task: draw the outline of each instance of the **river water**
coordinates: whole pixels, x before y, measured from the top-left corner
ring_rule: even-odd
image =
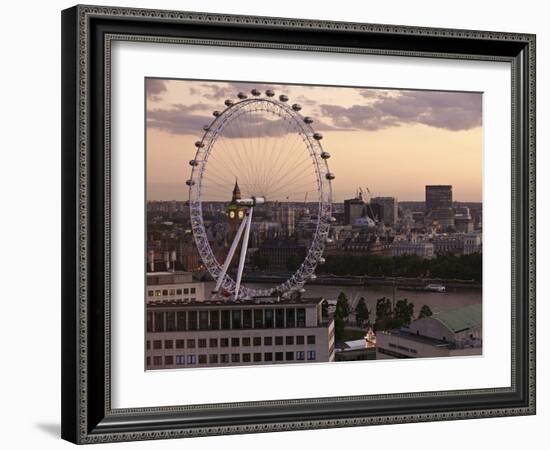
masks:
[[[395,300],[406,299],[415,305],[414,314],[416,316],[423,305],[429,306],[433,313],[442,311],[451,310],[474,304],[480,304],[482,301],[482,293],[481,289],[475,289],[459,288],[443,293],[420,291],[411,291],[395,289]],[[331,286],[321,285],[306,285],[305,297],[323,297],[329,300],[335,300],[341,292],[345,293],[349,301],[352,311],[359,298],[364,297],[370,311],[375,312],[377,298],[387,297],[391,300],[393,299],[394,289],[390,286],[343,286],[335,285]],[[267,288],[266,284],[246,284],[250,287]],[[207,282],[205,288],[207,292],[211,292],[214,283]]]

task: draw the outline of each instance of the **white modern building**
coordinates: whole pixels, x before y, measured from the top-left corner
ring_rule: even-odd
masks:
[[[153,272],[147,274],[146,303],[157,302],[171,301],[192,302],[205,300],[205,283],[194,281],[191,272]]]
[[[322,299],[279,299],[271,297],[244,301],[208,301],[188,303],[180,302],[155,302],[147,305],[147,323],[145,361],[145,369],[189,368],[223,366],[319,362],[334,362],[334,323],[332,319],[322,320]]]
[[[437,313],[431,316],[416,320],[408,327],[397,330],[377,332],[377,351],[382,357],[407,358],[482,355],[482,304],[475,304],[458,309]]]

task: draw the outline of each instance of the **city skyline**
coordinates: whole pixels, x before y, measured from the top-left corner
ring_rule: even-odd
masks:
[[[482,295],[483,209],[481,205],[481,93],[422,91],[149,79],[147,83],[147,213],[144,366],[146,370],[285,364],[333,363],[394,358],[452,357],[482,354]]]
[[[331,153],[330,168],[336,175],[333,185],[333,201],[339,203],[355,195],[358,187],[369,188],[374,196],[395,196],[400,201],[423,201],[425,185],[444,184],[453,185],[453,200],[461,202],[482,202],[482,130],[481,126],[482,106],[481,94],[475,93],[284,85],[149,79],[147,83],[147,200],[187,200],[188,192],[185,182],[189,175],[188,161],[194,157],[194,143],[202,134],[202,126],[210,122],[213,109],[222,109],[225,98],[234,98],[240,90],[248,92],[252,86],[262,90],[269,88],[286,95],[302,105],[304,114],[315,118],[315,129],[324,133],[323,147]],[[359,163],[350,165],[350,158]]]

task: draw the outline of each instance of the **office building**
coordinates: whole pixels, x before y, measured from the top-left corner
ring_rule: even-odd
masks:
[[[373,197],[371,200],[371,205],[378,205],[379,208],[381,208],[381,215],[379,218],[380,222],[388,226],[392,226],[392,227],[396,224],[398,217],[398,202],[397,198],[393,197]]]
[[[435,210],[446,208],[452,208],[452,185],[425,185],[425,203],[426,213]]]
[[[457,232],[465,233],[469,233],[473,232],[474,228],[474,222],[472,217],[470,213],[470,209],[466,206],[463,206],[455,208],[455,217],[454,215],[455,228]]]
[[[322,320],[322,299],[285,299],[274,297],[267,297],[244,301],[210,301],[186,303],[177,301],[169,302],[155,302],[147,305],[146,357],[145,364],[147,369],[188,368],[293,363],[334,362],[334,323],[332,319]]]
[[[175,301],[188,302],[203,301],[205,298],[205,286],[203,282],[198,282],[193,280],[192,272],[155,272],[147,274],[146,303],[157,302],[164,302]]]
[[[413,321],[410,326],[397,330],[377,332],[377,351],[382,357],[405,358],[456,356],[478,355],[482,354],[482,304],[475,304],[458,309],[441,312],[434,315]]]
[[[360,194],[354,198],[344,200],[344,225],[353,225],[357,219],[364,216],[365,212],[365,204]]]
[[[427,227],[432,227],[440,231],[454,230],[455,224],[455,215],[452,206],[452,185],[427,185],[425,188],[425,223]]]
[[[275,206],[274,211],[275,218],[275,222],[279,223],[283,234],[287,237],[293,237],[295,233],[296,221],[296,215],[294,207],[291,205],[287,205],[278,202]]]

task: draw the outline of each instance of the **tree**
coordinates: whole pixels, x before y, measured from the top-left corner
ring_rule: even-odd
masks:
[[[287,259],[286,263],[286,267],[288,271],[294,271],[298,269],[301,263],[301,261],[297,254],[291,254]]]
[[[338,318],[343,319],[345,320],[349,315],[351,311],[350,309],[349,302],[344,292],[341,292],[338,297],[337,302],[335,313],[335,317]]]
[[[364,322],[368,322],[370,313],[367,307],[365,299],[362,296],[359,300],[355,310],[355,315],[356,321],[359,326],[363,326]]]
[[[378,330],[383,330],[387,329],[391,327],[392,313],[392,305],[390,299],[384,297],[377,300],[376,307],[376,315],[375,328]]]
[[[320,273],[328,273],[336,275],[383,276],[431,277],[447,279],[473,280],[479,283],[482,279],[482,253],[475,253],[467,255],[440,255],[436,258],[426,259],[413,255],[407,255],[391,257],[370,254],[355,256],[350,255],[328,256],[325,264],[317,269]]]
[[[403,299],[396,302],[393,316],[395,323],[393,324],[395,328],[409,325],[412,320],[414,312],[414,303],[409,303],[407,299]]]
[[[253,254],[252,261],[253,265],[259,269],[260,270],[265,270],[269,268],[270,266],[270,258],[266,255],[261,254],[260,252],[257,252]]]
[[[419,319],[426,317],[432,316],[433,314],[433,313],[428,305],[423,305],[420,310],[418,318]]]
[[[321,306],[322,310],[322,319],[324,320],[328,319],[328,302],[324,299],[322,302]]]
[[[343,318],[337,317],[335,317],[334,322],[335,337],[335,341],[340,342],[344,339],[345,322]]]

